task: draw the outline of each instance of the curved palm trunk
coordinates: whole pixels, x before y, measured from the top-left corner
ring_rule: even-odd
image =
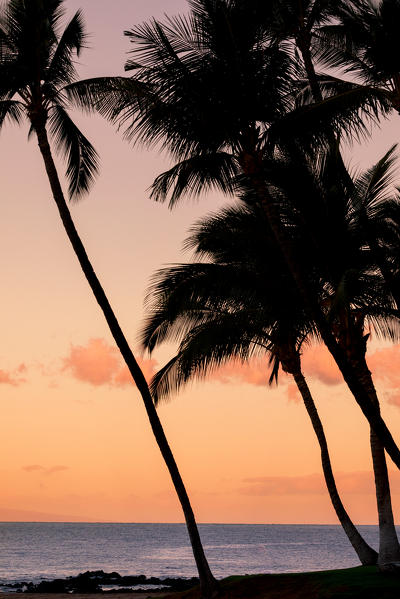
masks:
[[[390,486],[386,460],[385,455],[385,451],[377,436],[371,428],[370,435],[370,441],[374,474],[375,481],[379,528],[379,549],[378,564],[383,565],[395,562],[400,562],[400,548],[395,527],[392,508]]]
[[[311,44],[311,36],[309,32],[304,29],[295,41],[300,51],[309,82],[313,98],[315,103],[322,101],[322,95],[319,83],[316,74],[314,66],[312,59],[310,48]]]
[[[323,426],[309,388],[304,376],[299,368],[291,372],[298,388],[309,416],[320,447],[322,467],[327,488],[333,507],[345,533],[363,565],[373,565],[377,563],[378,555],[376,551],[368,545],[352,522],[342,502],[337,489],[332,467],[326,438]]]
[[[400,547],[395,527],[391,499],[390,485],[384,447],[375,433],[371,428],[370,433],[370,442],[375,482],[379,527],[379,549],[378,564],[382,565],[393,562],[400,562]],[[379,411],[379,402],[370,372],[364,359],[359,366],[360,370],[365,371],[365,379],[369,382],[370,394],[375,397],[375,405]]]
[[[80,239],[72,219],[62,191],[57,172],[52,156],[45,125],[35,123],[34,127],[36,132],[40,151],[42,155],[54,199],[66,232],[75,252],[85,276],[99,305],[103,312],[109,328],[142,397],[152,430],[164,460],[166,464],[182,507],[200,580],[202,597],[209,599],[218,595],[218,584],[212,574],[204,553],[198,529],[188,495],[173,455],[168,443],[151,396],[146,380],[131,350],[101,285],[95,273]]]

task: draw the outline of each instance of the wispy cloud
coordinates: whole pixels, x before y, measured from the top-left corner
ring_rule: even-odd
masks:
[[[56,465],[48,467],[43,466],[38,464],[32,464],[21,467],[23,468],[21,469],[28,473],[39,473],[44,475],[49,476],[56,473],[64,471],[69,470],[69,467],[64,465]]]
[[[298,476],[279,476],[275,477],[271,476],[248,478],[242,480],[246,485],[238,490],[241,494],[258,496],[281,495],[319,495],[327,492],[322,473],[313,473],[313,474]],[[336,481],[341,492],[349,494],[374,494],[375,490],[372,472],[366,471],[358,471],[354,472],[337,472],[335,475]],[[391,487],[392,493],[400,493],[400,474],[394,471],[390,473],[391,481]]]

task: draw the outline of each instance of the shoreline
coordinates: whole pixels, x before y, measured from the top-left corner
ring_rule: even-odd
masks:
[[[275,574],[231,576],[220,581],[220,599],[265,599],[270,596],[276,599],[336,599],[342,596],[348,599],[392,599],[400,597],[400,572],[380,572],[376,566],[359,566],[353,568],[286,574]],[[169,591],[165,592],[149,590],[142,592],[112,592],[112,599],[201,599],[199,585],[182,592]],[[99,599],[107,593],[83,593],[79,592],[73,594],[74,599]],[[22,593],[29,599],[51,599],[48,593],[37,592],[35,593]],[[55,599],[71,599],[71,593],[51,593]],[[0,593],[0,599],[15,599],[15,593]]]
[[[188,590],[199,585],[199,579],[195,577],[188,578],[176,577],[148,577],[144,575],[120,575],[117,571],[107,572],[100,570],[89,570],[74,576],[69,576],[64,578],[44,579],[37,583],[27,582],[2,583],[0,589],[0,596],[10,595],[15,597],[16,594],[22,595],[52,595],[56,594],[59,596],[82,595],[86,597],[91,594],[96,595],[112,594],[113,598],[130,595],[143,597],[155,594],[159,596]]]

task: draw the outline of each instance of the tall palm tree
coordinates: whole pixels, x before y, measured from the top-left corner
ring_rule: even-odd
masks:
[[[365,331],[365,314],[386,314],[391,324],[386,333],[393,335],[393,317],[398,317],[398,312],[393,313],[392,297],[388,292],[380,270],[377,266],[376,255],[368,243],[368,227],[364,224],[374,216],[386,217],[399,207],[399,194],[394,191],[391,185],[394,174],[394,147],[377,164],[356,177],[351,187],[349,174],[345,175],[342,185],[336,167],[336,160],[332,161],[330,155],[320,158],[321,166],[314,166],[302,177],[303,167],[297,165],[286,173],[286,179],[296,182],[289,184],[276,181],[280,194],[285,193],[291,207],[298,210],[298,226],[305,227],[297,242],[296,252],[305,252],[305,263],[320,276],[327,294],[323,301],[327,310],[326,315],[338,343],[359,373],[377,410],[379,410],[379,402],[366,360],[367,338]],[[390,488],[384,449],[371,427],[371,447],[376,487],[380,537],[379,564],[400,561],[400,549],[395,528],[390,496]],[[380,291],[376,298],[372,295],[375,291],[370,276],[379,282]],[[299,185],[303,196],[299,204],[295,197],[298,192],[292,185]],[[318,247],[319,255],[311,254]],[[308,238],[312,239],[311,245],[306,242]]]
[[[245,177],[253,192],[253,200],[261,205],[310,316],[316,322],[323,340],[334,358],[357,402],[396,465],[400,468],[400,451],[381,416],[363,370],[341,344],[317,301],[306,263],[294,252],[288,231],[284,228],[272,197],[266,165],[272,142],[283,120],[287,131],[291,124],[298,126],[299,119],[291,120],[289,112],[294,105],[293,91],[296,87],[296,65],[283,47],[270,42],[270,36],[256,11],[249,11],[247,3],[242,0],[190,0],[191,13],[188,18],[179,17],[167,20],[164,24],[154,21],[136,27],[126,33],[134,44],[133,57],[125,67],[134,72],[129,90],[98,104],[100,111],[125,126],[128,138],[136,138],[148,145],[157,144],[168,150],[176,161],[174,166],[156,179],[152,191],[154,199],[163,200],[169,196],[172,206],[185,194],[196,194],[213,187],[232,193],[235,189],[235,176]],[[351,108],[340,114],[329,105],[321,114],[305,110],[301,113],[302,133],[312,132],[306,142],[312,146],[315,126],[325,128],[330,134],[340,126],[351,128],[364,126],[359,114]],[[300,144],[299,131],[292,128],[293,135]],[[374,115],[378,108],[372,103],[369,111]],[[78,101],[85,102],[85,94],[77,94]],[[364,101],[370,96],[367,89]]]
[[[67,111],[68,97],[77,85],[81,90],[91,83],[75,83],[76,75],[73,58],[80,53],[85,41],[82,13],[78,11],[61,33],[60,24],[64,13],[62,0],[10,0],[1,8],[0,19],[0,127],[7,119],[19,124],[24,116],[29,121],[31,133],[36,136],[54,199],[66,232],[86,278],[103,313],[116,343],[141,394],[154,435],[167,466],[183,510],[200,578],[203,597],[211,598],[217,591],[217,584],[211,572],[204,553],[195,519],[186,490],[156,411],[146,380],[130,348],[102,287],[94,271],[75,227],[65,200],[49,142],[48,132],[53,139],[55,148],[66,157],[70,198],[79,198],[88,188],[97,171],[97,155],[93,147],[73,122]],[[106,79],[97,79],[95,83],[98,88],[110,85]]]
[[[270,382],[278,378],[279,366],[293,377],[302,397],[320,447],[323,472],[331,501],[340,522],[363,565],[376,563],[378,555],[363,539],[351,520],[341,500],[336,485],[323,426],[309,388],[301,369],[300,357],[302,346],[311,336],[318,337],[312,322],[308,320],[297,290],[290,282],[289,274],[273,239],[265,240],[265,216],[259,209],[231,208],[203,221],[194,228],[187,244],[208,261],[162,269],[157,274],[149,293],[151,309],[142,333],[142,343],[150,352],[165,340],[180,341],[177,353],[155,376],[151,385],[156,402],[169,395],[194,378],[203,378],[211,371],[225,362],[234,359],[245,361],[255,354],[268,355],[273,366]],[[268,262],[263,259],[265,250],[268,254]]]

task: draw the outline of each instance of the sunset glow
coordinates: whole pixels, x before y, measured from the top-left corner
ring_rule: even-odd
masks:
[[[66,239],[53,204],[36,143],[27,141],[28,128],[5,127],[0,139],[1,164],[0,251],[2,288],[0,371],[2,429],[0,521],[182,522],[182,512],[153,437],[140,399]],[[178,396],[160,406],[159,413],[200,522],[261,523],[338,523],[322,479],[318,446],[304,407],[290,378],[282,373],[278,386],[268,387],[267,359],[245,365],[233,362],[217,370],[205,381],[190,385]],[[138,333],[144,317],[143,301],[152,273],[163,265],[190,260],[180,249],[192,222],[234,199],[209,194],[197,203],[187,200],[170,212],[167,206],[150,201],[147,191],[155,176],[168,166],[168,157],[155,151],[129,145],[113,127],[97,116],[78,116],[78,121],[101,156],[100,178],[87,198],[71,206],[72,214],[95,268],[133,348],[138,348]],[[311,387],[326,430],[337,482],[346,506],[356,523],[377,523],[368,426],[327,351],[314,345],[305,351],[303,369]],[[147,18],[186,11],[186,0],[114,0],[112,11],[107,0],[66,0],[69,14],[82,7],[91,37],[90,47],[81,56],[80,76],[121,74],[129,45],[121,32]],[[400,345],[385,345],[373,336],[367,358],[381,399],[382,411],[397,442],[400,438]],[[400,138],[400,117],[395,117],[361,149],[352,152],[354,167],[369,165]],[[148,381],[175,349],[167,346],[150,357],[137,355]],[[400,523],[400,475],[389,462],[395,520]]]

